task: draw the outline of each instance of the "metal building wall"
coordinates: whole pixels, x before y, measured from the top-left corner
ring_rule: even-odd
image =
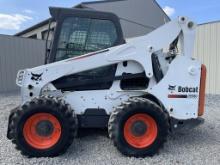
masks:
[[[220,20],[219,22],[215,22],[199,25],[197,29],[195,45],[194,53],[194,57],[198,59],[206,65],[207,67],[208,74],[207,75],[207,88],[206,93],[213,94],[220,94]]]
[[[163,10],[157,3],[155,0],[113,0],[109,1],[100,3],[93,3],[93,2],[85,4],[83,5],[85,6],[92,9],[100,11],[109,12],[116,14],[119,17],[124,35],[125,38],[130,38],[144,35],[152,31],[166,23],[170,21],[170,19]]]
[[[11,36],[0,35],[0,92],[7,92],[19,90],[15,83],[16,75],[18,70],[26,68],[33,67],[44,64],[45,46],[45,41],[32,39],[22,38]]]

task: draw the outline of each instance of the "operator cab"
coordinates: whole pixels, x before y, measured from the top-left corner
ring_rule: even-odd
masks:
[[[52,17],[57,23],[52,49],[50,54],[49,63],[62,60],[69,58],[79,56],[91,52],[119,45],[125,43],[122,32],[120,24],[119,19],[116,15],[112,13],[102,12],[92,10],[78,9],[57,8],[51,7],[50,12]]]
[[[125,43],[119,19],[115,14],[111,13],[97,11],[84,9],[77,9],[57,8],[51,7],[50,11],[52,18],[56,23],[56,28],[54,34],[54,38],[52,43],[52,47],[46,60],[46,63],[51,63],[86,54],[92,52],[109,48],[115,46],[120,45]],[[115,75],[117,65],[111,65],[72,75],[67,77],[63,77],[53,82],[54,86],[58,89],[65,90],[87,90],[108,89],[112,84],[114,75]]]

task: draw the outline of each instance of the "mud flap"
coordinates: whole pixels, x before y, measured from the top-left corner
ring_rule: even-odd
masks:
[[[10,124],[13,116],[16,111],[17,111],[18,107],[17,107],[13,109],[12,109],[9,116],[8,123],[7,136],[7,137],[9,140],[13,139],[13,136],[10,132]]]

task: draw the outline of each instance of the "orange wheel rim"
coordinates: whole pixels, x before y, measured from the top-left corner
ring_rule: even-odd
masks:
[[[154,119],[150,116],[146,114],[138,114],[131,116],[126,122],[124,128],[124,137],[128,144],[132,146],[133,147],[141,149],[149,146],[154,142],[157,137],[158,130],[157,125]]]
[[[27,143],[31,146],[37,149],[47,149],[52,147],[59,141],[61,134],[61,127],[60,123],[56,117],[48,113],[39,113],[35,114],[29,118],[27,120],[24,125],[23,132],[24,137]]]

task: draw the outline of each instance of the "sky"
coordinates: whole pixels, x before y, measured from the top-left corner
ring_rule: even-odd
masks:
[[[71,7],[83,1],[83,0],[0,0],[0,34],[5,34],[12,35],[25,29],[48,18],[49,18],[49,13],[48,6],[67,7]],[[178,16],[187,16],[189,17],[199,24],[214,21],[220,20],[220,0],[156,0],[163,9],[170,17],[172,19]],[[92,1],[90,0],[84,0],[86,1]]]

